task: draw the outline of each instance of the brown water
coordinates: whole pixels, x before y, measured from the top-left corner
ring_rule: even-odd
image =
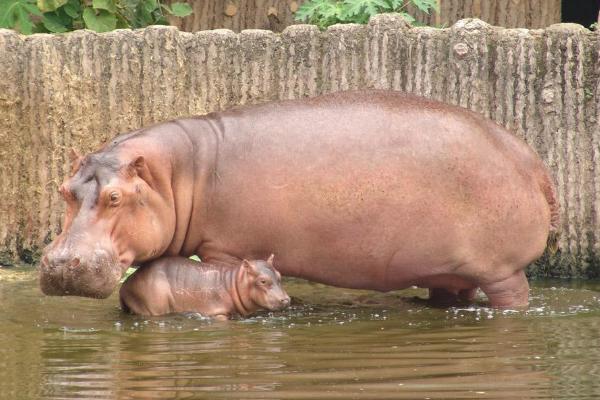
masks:
[[[228,322],[212,322],[196,315],[144,318],[127,315],[119,310],[117,296],[103,301],[79,298],[44,297],[37,287],[37,271],[19,268],[0,271],[0,399],[220,399],[519,399],[600,399],[600,283],[533,282],[531,306],[526,312],[494,311],[481,306],[445,309],[433,308],[411,298],[425,293],[417,290],[382,294],[336,289],[299,281],[288,281],[286,286],[296,303],[287,311]]]

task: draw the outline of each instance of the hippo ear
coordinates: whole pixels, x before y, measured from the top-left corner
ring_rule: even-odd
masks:
[[[82,157],[79,153],[75,148],[71,147],[69,150],[69,155],[68,153],[69,160],[71,164],[71,174],[74,174],[75,172],[79,167]]]
[[[267,260],[267,263],[272,267],[274,266],[273,262],[274,258],[274,254],[271,254]]]
[[[143,169],[147,167],[146,166],[145,160],[143,156],[137,156],[129,163],[128,167],[128,171],[132,176],[139,175],[139,173],[143,171]]]
[[[254,276],[258,275],[258,271],[256,269],[255,265],[249,261],[245,259],[242,262],[242,268],[244,268],[244,270]]]
[[[149,186],[153,187],[153,181],[152,176],[143,156],[139,155],[132,161],[130,162],[127,169],[130,176],[138,176],[145,181]]]

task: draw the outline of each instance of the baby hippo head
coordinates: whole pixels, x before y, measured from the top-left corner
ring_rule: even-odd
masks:
[[[290,298],[281,285],[281,274],[273,267],[273,255],[271,255],[267,261],[261,260],[243,260],[242,267],[245,273],[246,286],[248,299],[259,307],[272,311],[280,310],[286,307],[290,304]]]

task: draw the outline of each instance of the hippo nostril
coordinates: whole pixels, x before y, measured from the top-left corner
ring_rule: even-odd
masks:
[[[288,306],[290,303],[290,298],[288,297],[281,299],[281,304],[284,306]]]

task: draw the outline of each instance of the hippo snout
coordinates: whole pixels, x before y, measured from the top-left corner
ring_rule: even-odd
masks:
[[[41,265],[42,269],[52,270],[61,269],[65,268],[70,269],[78,267],[81,263],[80,257],[72,257],[68,255],[64,254],[60,254],[55,256],[49,257],[46,255],[42,258]]]
[[[286,295],[285,297],[280,300],[281,307],[284,308],[288,306],[289,306],[291,300],[289,296]]]
[[[121,274],[121,268],[115,256],[109,251],[97,248],[87,254],[70,252],[64,249],[50,249],[42,258],[40,265],[40,288],[44,294],[60,296],[65,295],[71,295],[98,298],[105,298],[109,296],[120,280]]]

